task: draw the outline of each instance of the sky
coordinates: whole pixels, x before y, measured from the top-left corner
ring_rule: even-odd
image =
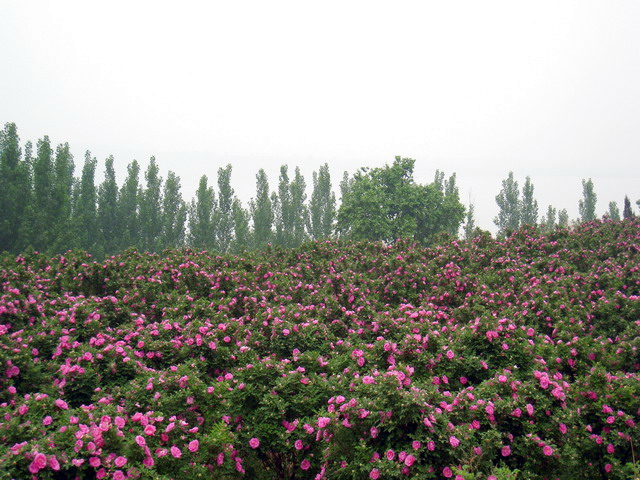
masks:
[[[170,169],[181,178],[183,196],[190,201],[203,174],[214,182],[219,167],[233,164],[232,185],[245,203],[255,194],[255,174],[264,167],[275,190],[280,165],[300,166],[311,194],[312,172],[328,162],[336,192],[343,172],[392,163],[395,155],[416,159],[414,178],[419,183],[431,183],[437,168],[448,176],[456,172],[462,203],[475,205],[476,225],[495,232],[496,201],[502,182],[511,170],[521,186],[530,175],[541,216],[550,204],[577,219],[583,179],[592,178],[598,198],[597,213],[602,216],[611,200],[621,207],[625,194],[634,202],[640,198],[640,28],[640,4],[637,0],[439,1],[225,1],[39,1],[0,0],[0,123],[15,122],[23,142],[49,136],[53,144],[70,143],[79,176],[86,149],[99,160],[97,181],[101,180],[106,156],[113,155],[120,182],[125,177],[127,164],[136,158],[145,170],[151,156],[155,156],[164,177]]]

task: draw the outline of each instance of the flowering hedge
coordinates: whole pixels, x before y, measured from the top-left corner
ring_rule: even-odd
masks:
[[[485,237],[425,249],[402,241],[392,246],[363,243],[313,243],[294,250],[270,250],[243,258],[174,251],[153,255],[128,252],[99,263],[78,251],[52,258],[36,254],[2,259],[0,310],[0,478],[143,478],[370,479],[417,478],[599,478],[628,479],[639,473],[634,461],[639,446],[640,386],[640,224],[629,222],[593,222],[574,231],[562,230],[546,235],[523,229],[502,243]]]

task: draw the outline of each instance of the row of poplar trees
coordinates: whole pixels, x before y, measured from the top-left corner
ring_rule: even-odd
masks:
[[[497,236],[503,238],[525,225],[533,226],[537,225],[544,231],[549,232],[558,227],[563,228],[595,220],[599,217],[596,212],[597,196],[592,178],[582,180],[582,197],[578,202],[579,218],[572,221],[566,209],[557,209],[550,204],[547,208],[546,213],[539,218],[538,203],[534,196],[534,186],[529,176],[525,178],[521,195],[517,180],[515,180],[513,172],[509,172],[508,177],[502,181],[502,189],[495,199],[499,209],[499,214],[494,218],[494,223],[498,228]],[[601,218],[616,221],[633,219],[635,216],[630,199],[625,195],[622,213],[616,201],[609,201],[607,210]],[[465,235],[468,236],[470,227],[469,214],[473,214],[472,207],[469,212],[465,228]],[[640,199],[636,203],[640,208]]]
[[[136,160],[129,163],[123,185],[117,185],[113,156],[104,162],[104,180],[96,186],[97,159],[87,150],[79,177],[75,175],[75,164],[68,143],[60,144],[54,149],[47,135],[34,146],[26,142],[23,152],[15,123],[7,123],[0,133],[0,176],[4,185],[0,190],[0,252],[18,253],[29,249],[51,253],[60,253],[70,249],[83,249],[101,258],[133,247],[143,251],[159,252],[165,249],[186,247],[218,253],[235,253],[268,246],[295,247],[306,241],[340,237],[358,240],[392,241],[400,236],[409,237],[426,244],[441,230],[456,235],[464,216],[464,207],[459,201],[455,175],[446,181],[439,171],[433,184],[419,185],[413,179],[413,160],[396,158],[393,165],[375,169],[362,169],[350,178],[346,171],[340,185],[342,204],[338,209],[327,163],[314,172],[311,196],[307,198],[307,185],[298,167],[291,173],[286,165],[281,167],[277,187],[271,191],[266,173],[261,168],[256,176],[256,192],[246,209],[231,186],[232,165],[218,169],[215,185],[203,174],[193,200],[186,202],[181,193],[180,178],[170,170],[163,180],[156,158],[151,158],[144,173]]]

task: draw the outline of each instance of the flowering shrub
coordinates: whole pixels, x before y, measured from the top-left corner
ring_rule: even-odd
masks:
[[[628,222],[589,223],[574,231],[560,230],[546,235],[523,229],[502,243],[483,237],[470,242],[455,241],[428,249],[400,241],[392,246],[363,243],[312,243],[295,250],[273,249],[243,257],[212,257],[204,253],[167,251],[163,256],[128,252],[98,264],[79,251],[52,258],[36,254],[2,259],[0,307],[0,450],[1,478],[59,479],[192,478],[320,479],[467,478],[632,478],[639,444],[640,388],[640,224]]]

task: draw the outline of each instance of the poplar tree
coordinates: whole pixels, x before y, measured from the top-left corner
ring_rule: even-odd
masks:
[[[455,237],[457,237],[461,222],[464,217],[465,210],[459,198],[459,190],[457,184],[457,178],[454,172],[448,179],[444,181],[443,190],[443,199],[441,208],[442,218],[441,222],[444,226],[446,232]]]
[[[216,242],[216,225],[214,218],[216,205],[215,194],[213,188],[208,186],[208,178],[204,174],[200,179],[198,188],[196,192],[196,197],[191,203],[189,215],[189,245],[198,250],[213,250]]]
[[[127,167],[127,176],[120,190],[118,201],[118,205],[119,219],[122,224],[122,228],[121,232],[119,250],[123,250],[132,247],[139,247],[140,243],[140,232],[139,203],[141,195],[139,181],[140,167],[137,160],[133,160]]]
[[[256,177],[256,198],[251,203],[251,215],[253,223],[253,237],[255,248],[264,248],[273,238],[272,227],[274,218],[269,190],[268,179],[264,169],[260,169]]]
[[[224,168],[219,168],[217,173],[218,193],[218,204],[214,216],[214,221],[216,225],[216,249],[223,253],[229,251],[233,240],[234,224],[233,205],[235,192],[231,186],[231,181],[232,167],[230,163]]]
[[[329,238],[333,235],[334,225],[336,217],[336,197],[332,190],[330,174],[328,165],[326,162],[317,173],[313,171],[313,189],[310,204],[310,232],[312,240],[319,240]]]
[[[235,233],[232,248],[235,253],[241,253],[248,249],[252,243],[249,222],[250,217],[249,213],[242,205],[238,198],[234,198],[233,204],[234,232]]]
[[[347,171],[345,171],[344,170],[342,179],[339,185],[342,199],[350,192],[353,181],[353,177],[351,179]]]
[[[0,177],[4,183],[0,191],[0,252],[5,250],[16,254],[25,245],[23,236],[27,213],[27,208],[30,202],[31,191],[29,166],[27,162],[22,159],[22,154],[19,144],[19,138],[16,125],[12,123],[6,123],[3,131],[0,132]]]
[[[465,240],[470,240],[474,237],[475,229],[475,225],[474,212],[475,208],[474,204],[470,204],[467,211],[464,229]]]
[[[596,208],[597,196],[595,192],[593,183],[590,178],[588,181],[582,180],[583,192],[583,198],[579,202],[580,221],[584,223],[595,220],[596,218]]]
[[[159,241],[163,226],[162,211],[162,179],[159,175],[159,168],[156,163],[155,157],[151,157],[149,164],[145,173],[146,188],[142,192],[139,199],[139,218],[140,238],[139,247],[141,250],[154,252],[158,250],[159,245]]]
[[[629,200],[628,196],[625,196],[624,201],[623,217],[625,220],[629,220],[634,218],[633,210],[632,209],[630,200]]]
[[[275,244],[286,247],[292,246],[293,230],[293,213],[290,187],[290,183],[288,175],[288,168],[285,164],[280,167],[280,172],[278,188],[278,194],[273,194],[271,198],[273,213],[274,211],[275,237]]]
[[[434,176],[434,180],[433,185],[439,190],[443,192],[444,192],[445,188],[445,173],[437,169]]]
[[[569,225],[569,215],[566,209],[563,209],[558,212],[558,226],[560,227],[567,228]]]
[[[553,206],[549,205],[547,211],[546,215],[541,219],[541,223],[544,227],[544,231],[550,232],[554,230],[556,226],[556,217],[557,211]]]
[[[276,192],[272,192],[270,197],[273,215],[273,225],[274,229],[273,234],[273,244],[280,246],[284,246],[284,242],[287,240],[281,221],[281,217],[282,213],[278,195]]]
[[[620,211],[616,201],[611,201],[608,206],[608,210],[607,214],[608,218],[614,221],[620,221],[621,217],[620,216]]]
[[[307,236],[306,227],[308,223],[309,213],[306,203],[306,184],[303,176],[300,171],[299,167],[296,167],[293,181],[290,184],[290,197],[291,223],[292,225],[290,246],[297,247],[307,240]]]
[[[296,247],[302,244],[307,238],[306,227],[308,223],[308,210],[306,204],[306,184],[299,168],[296,167],[293,181],[291,181],[288,175],[288,166],[282,165],[280,171],[278,193],[271,196],[275,227],[275,244],[285,247]]]
[[[113,156],[109,156],[105,162],[105,168],[104,179],[98,190],[98,229],[100,233],[100,241],[104,254],[110,255],[116,253],[120,245],[120,240],[124,232],[122,228],[124,224],[121,220],[120,216],[118,198],[118,189],[114,167],[114,160]]]
[[[69,144],[65,143],[57,146],[54,165],[54,182],[51,200],[51,217],[52,227],[51,231],[53,234],[48,243],[50,252],[61,252],[66,250],[71,246],[73,239],[73,233],[71,221],[72,196],[74,181],[74,171],[75,167]]]
[[[185,240],[185,227],[187,216],[187,208],[182,196],[181,191],[180,178],[173,172],[169,170],[162,197],[162,230],[160,238],[160,245],[162,249],[171,248],[183,248]]]
[[[53,207],[53,194],[55,185],[53,153],[48,136],[45,136],[37,142],[36,151],[36,155],[33,166],[33,193],[29,234],[29,243],[35,250],[42,251],[46,251],[51,244],[51,240],[55,234],[53,222],[55,218]]]
[[[494,220],[494,224],[499,227],[498,236],[503,238],[510,232],[517,230],[520,225],[520,215],[521,209],[518,182],[514,180],[513,172],[509,172],[508,178],[502,181],[502,188],[499,194],[495,197],[499,210],[498,216]]]
[[[523,186],[520,219],[520,225],[533,225],[537,224],[538,216],[538,203],[534,198],[534,187],[528,175]]]
[[[92,158],[90,152],[86,151],[80,182],[77,184],[73,212],[73,229],[75,233],[75,246],[87,251],[94,253],[98,250],[98,247],[101,242],[98,228],[97,207],[97,193],[95,185],[95,173],[97,165],[97,158]]]
[[[343,207],[345,200],[349,195],[352,189],[352,186],[354,182],[354,178],[350,177],[347,171],[344,171],[342,178],[339,184],[341,199],[340,198],[341,203],[336,213],[336,223],[335,230],[338,236],[342,238],[348,237],[351,233],[353,229],[349,222],[340,220],[340,212],[343,211]]]

